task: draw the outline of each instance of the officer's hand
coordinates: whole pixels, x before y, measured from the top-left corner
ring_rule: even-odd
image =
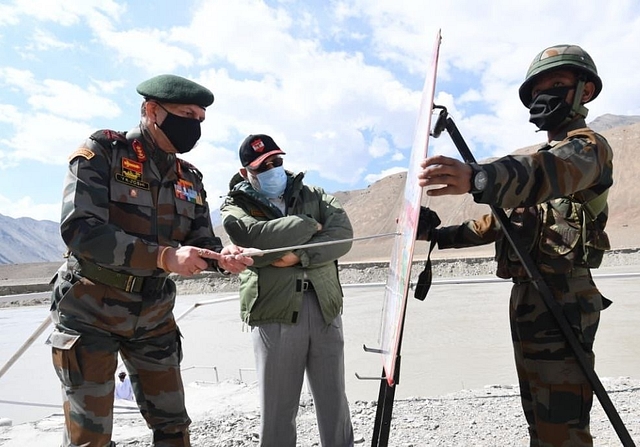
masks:
[[[279,259],[270,264],[275,267],[289,267],[297,264],[300,262],[300,258],[292,252],[288,252]]]
[[[199,273],[207,268],[208,264],[205,258],[215,259],[219,254],[211,250],[190,246],[182,246],[177,248],[170,247],[168,248],[161,248],[159,266],[167,271],[175,273],[184,276],[191,276]]]
[[[440,186],[437,188],[433,188],[426,191],[429,196],[455,195],[466,194],[471,190],[471,182],[472,170],[469,165],[459,160],[440,155],[439,156],[429,157],[421,162],[422,169],[418,174],[418,184],[423,187],[434,186]]]

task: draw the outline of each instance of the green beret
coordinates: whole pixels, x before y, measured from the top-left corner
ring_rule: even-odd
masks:
[[[175,75],[165,74],[156,76],[141,83],[137,87],[137,92],[147,99],[151,99],[163,102],[182,104],[194,104],[205,108],[214,102],[214,97],[212,92],[203,86],[185,78]]]

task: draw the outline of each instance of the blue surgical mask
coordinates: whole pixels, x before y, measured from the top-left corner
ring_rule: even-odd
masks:
[[[278,198],[284,193],[287,183],[287,177],[283,166],[275,167],[264,172],[256,174],[256,177],[258,181],[258,188],[256,188],[259,192],[270,198]]]

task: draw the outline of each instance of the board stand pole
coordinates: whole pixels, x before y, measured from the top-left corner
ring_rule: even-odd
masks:
[[[400,373],[401,354],[400,356],[406,309],[406,301],[405,301],[399,337],[398,348],[396,352],[393,385],[389,385],[384,368],[383,366],[381,377],[362,377],[356,374],[356,378],[364,380],[380,380],[380,385],[374,427],[372,437],[371,447],[387,447],[389,438],[393,408],[396,387],[399,383]],[[383,350],[364,347],[365,352],[377,353],[382,354]]]

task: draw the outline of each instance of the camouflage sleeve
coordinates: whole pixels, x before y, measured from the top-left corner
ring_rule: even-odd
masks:
[[[477,220],[469,220],[459,225],[443,227],[436,230],[436,238],[439,249],[456,248],[462,248],[483,245],[495,242],[500,231],[500,227],[498,222],[492,214],[488,214]]]
[[[322,189],[318,188],[314,193],[319,195],[320,209],[320,216],[318,220],[323,226],[321,231],[314,234],[308,243],[315,243],[353,238],[353,229],[348,216],[337,199],[331,195],[325,193]],[[349,252],[352,246],[352,242],[335,244],[296,250],[294,253],[300,258],[300,262],[303,267],[311,267],[314,265],[321,265],[328,262],[332,262]]]
[[[583,190],[592,189],[603,191],[612,185],[612,152],[610,147],[602,137],[597,137],[593,131],[572,135],[566,140],[550,148],[546,148],[531,155],[512,155],[501,158],[493,162],[482,165],[489,177],[488,187],[481,193],[474,195],[474,200],[479,203],[491,204],[501,208],[513,208],[538,204],[553,199],[567,196]]]
[[[109,185],[111,174],[110,153],[93,139],[89,139],[70,156],[68,170],[64,183],[62,206],[61,229],[62,238],[71,252],[95,263],[139,270],[155,270],[158,248],[158,244],[150,244],[131,234],[126,233],[116,226],[109,223]]]

